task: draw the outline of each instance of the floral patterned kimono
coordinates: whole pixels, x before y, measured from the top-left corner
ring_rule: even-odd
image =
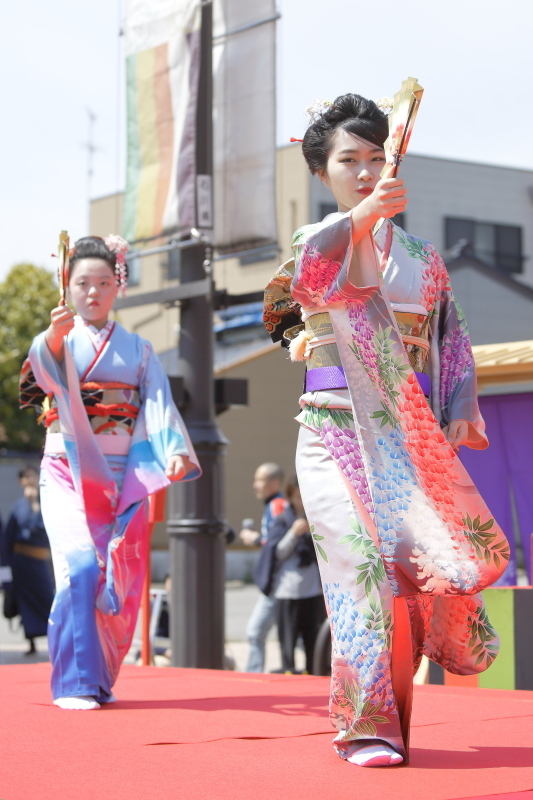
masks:
[[[34,340],[21,374],[21,406],[44,405],[47,434],[40,479],[42,512],[51,546],[57,589],[49,620],[48,635],[52,667],[52,691],[54,697],[94,696],[99,702],[108,702],[123,659],[130,646],[138,613],[145,570],[148,541],[147,498],[171,483],[165,472],[168,457],[187,454],[194,466],[185,479],[199,477],[200,467],[183,423],[172,399],[168,380],[150,344],[111,321],[101,332],[76,317],[74,328],[65,339],[65,358],[60,366],[54,359],[42,333]]]
[[[317,550],[332,635],[331,723],[340,731],[333,743],[342,758],[352,755],[358,740],[380,739],[390,744],[407,762],[412,679],[423,653],[453,673],[465,675],[486,670],[498,653],[498,637],[487,618],[479,592],[496,581],[508,564],[509,545],[440,428],[457,419],[468,421],[470,447],[482,449],[488,445],[477,404],[475,370],[465,319],[453,298],[445,265],[433,246],[385,220],[375,235],[366,235],[353,254],[350,214],[336,213],[319,224],[301,227],[293,236],[294,261],[281,266],[266,290],[264,320],[274,341],[291,340],[291,352],[307,361],[305,392],[301,398],[300,431],[296,461],[302,497]],[[347,277],[352,255],[375,267],[375,286],[355,287]]]

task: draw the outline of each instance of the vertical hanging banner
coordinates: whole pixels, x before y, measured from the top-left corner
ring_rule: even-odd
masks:
[[[127,79],[127,166],[123,234],[128,241],[133,242],[189,229],[197,225],[196,214],[196,120],[200,51],[201,2],[196,0],[127,0],[125,26],[126,71]]]
[[[276,145],[276,121],[275,50],[277,17],[275,0],[214,0],[214,42],[213,57],[214,79],[214,181],[215,203],[215,245],[222,250],[246,249],[277,241],[275,195]]]

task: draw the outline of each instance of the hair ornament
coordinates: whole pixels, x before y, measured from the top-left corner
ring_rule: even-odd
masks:
[[[333,107],[333,103],[330,101],[322,98],[318,98],[311,104],[306,108],[306,113],[308,113],[310,118],[310,124],[317,123],[324,114],[327,111]]]
[[[375,101],[379,109],[387,116],[392,112],[394,103],[393,99],[385,96]]]
[[[127,284],[127,278],[126,255],[130,247],[125,239],[116,234],[110,234],[103,239],[108,249],[115,254],[116,260],[115,273],[124,298],[126,294]]]

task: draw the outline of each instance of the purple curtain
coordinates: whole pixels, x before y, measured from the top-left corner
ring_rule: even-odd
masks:
[[[460,452],[460,458],[494,516],[510,541],[512,557],[507,569],[496,585],[505,586],[516,585],[516,559],[511,500],[513,494],[520,529],[521,543],[530,583],[531,579],[531,536],[533,532],[533,393],[485,396],[479,398],[479,406],[486,423],[490,447],[484,451],[476,451],[463,447]]]

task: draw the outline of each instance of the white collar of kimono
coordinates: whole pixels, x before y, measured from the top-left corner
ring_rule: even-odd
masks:
[[[97,352],[98,350],[109,334],[113,327],[113,321],[109,320],[103,328],[99,330],[94,326],[82,319],[79,315],[74,316],[74,324],[79,328],[84,328]]]

